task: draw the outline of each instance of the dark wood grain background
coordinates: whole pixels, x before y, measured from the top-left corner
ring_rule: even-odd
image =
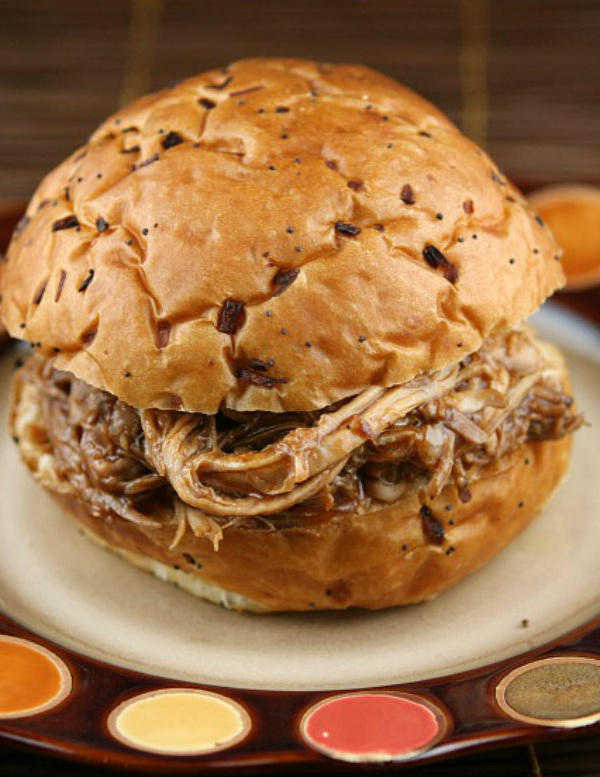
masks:
[[[486,146],[506,172],[529,185],[561,180],[600,181],[600,2],[596,0],[101,0],[0,0],[0,198],[28,197],[40,176],[82,142],[103,117],[129,98],[236,58],[257,55],[290,55],[337,61],[362,61],[409,84],[442,107],[477,140]]]
[[[439,105],[490,153],[507,173],[527,188],[558,181],[600,182],[600,0],[0,0],[0,201],[27,198],[43,174],[79,145],[105,116],[135,96],[237,58],[258,55],[308,56],[324,61],[361,61],[398,78]],[[399,773],[425,777],[519,777],[600,776],[600,741],[585,737],[573,742],[504,749]],[[66,776],[89,777],[99,771],[54,762],[41,756],[22,754],[0,746],[0,777]],[[577,299],[588,305],[592,314],[599,314],[598,296]]]

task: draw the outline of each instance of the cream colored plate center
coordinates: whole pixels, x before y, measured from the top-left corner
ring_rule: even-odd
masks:
[[[0,366],[2,421],[0,436],[0,604],[4,611],[33,630],[77,651],[115,664],[175,679],[258,689],[341,689],[411,681],[470,669],[517,654],[561,635],[599,613],[600,569],[597,552],[600,545],[600,334],[558,309],[548,309],[538,316],[537,326],[566,350],[578,401],[592,425],[577,433],[570,476],[556,497],[535,523],[492,563],[437,600],[423,605],[375,613],[360,612],[257,616],[230,612],[200,601],[132,567],[88,541],[29,477],[5,429],[7,386],[15,356],[7,356]]]

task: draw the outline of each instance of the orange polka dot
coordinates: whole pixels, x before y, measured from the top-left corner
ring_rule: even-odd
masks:
[[[63,662],[48,650],[34,643],[8,636],[0,636],[0,718],[20,717],[38,713],[55,706],[67,696],[71,689],[71,676]]]

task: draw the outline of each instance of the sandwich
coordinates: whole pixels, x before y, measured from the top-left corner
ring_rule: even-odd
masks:
[[[42,181],[15,232],[1,274],[1,317],[11,335],[30,343],[31,356],[14,372],[10,415],[11,432],[29,472],[89,536],[124,559],[206,599],[237,610],[271,611],[389,607],[430,600],[496,556],[534,517],[562,480],[568,465],[571,434],[580,424],[561,353],[531,330],[526,320],[564,281],[559,248],[548,228],[494,163],[431,104],[405,87],[365,67],[287,59],[249,59],[189,79],[133,103],[109,118],[86,143]]]

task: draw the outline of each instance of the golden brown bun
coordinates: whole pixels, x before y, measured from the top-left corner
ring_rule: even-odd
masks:
[[[478,349],[488,333],[512,327],[533,312],[563,281],[554,238],[488,158],[428,102],[388,78],[358,65],[320,65],[309,61],[253,59],[204,74],[134,103],[104,123],[88,142],[43,181],[28,208],[27,219],[13,239],[2,275],[2,317],[12,335],[32,341],[45,357],[60,349],[56,365],[138,407],[171,407],[214,414],[222,403],[240,410],[287,410],[320,408],[373,385],[398,385],[425,371],[438,369]],[[267,387],[253,384],[244,370],[253,359],[274,360],[263,375],[282,380]],[[246,305],[234,335],[223,331],[222,309],[228,299]],[[441,250],[450,264],[431,267],[422,252],[430,244]]]
[[[270,609],[244,596],[207,582],[195,571],[187,571],[178,565],[173,566],[167,563],[159,561],[154,558],[125,548],[119,545],[110,544],[105,538],[89,529],[85,522],[79,521],[85,535],[98,545],[122,558],[134,566],[152,574],[161,580],[172,584],[199,598],[232,610],[243,611],[250,611],[260,613],[270,612]],[[70,512],[66,501],[54,496],[63,508]],[[78,513],[80,508],[76,507]]]
[[[416,602],[436,596],[484,564],[497,553],[539,512],[566,472],[569,457],[570,437],[557,442],[529,443],[484,470],[482,478],[471,484],[472,500],[462,504],[454,486],[446,487],[430,505],[434,518],[442,524],[445,536],[439,545],[427,538],[416,494],[391,507],[363,515],[329,512],[309,518],[280,518],[275,531],[260,522],[252,522],[252,528],[226,527],[218,552],[206,537],[200,538],[187,531],[173,550],[174,528],[172,522],[157,528],[136,525],[115,516],[109,520],[92,516],[88,506],[75,498],[71,486],[55,474],[53,457],[45,443],[45,429],[33,384],[14,380],[10,430],[19,440],[20,452],[33,475],[73,517],[102,542],[132,562],[199,595],[237,609],[270,610],[342,609],[349,607],[380,608]]]

